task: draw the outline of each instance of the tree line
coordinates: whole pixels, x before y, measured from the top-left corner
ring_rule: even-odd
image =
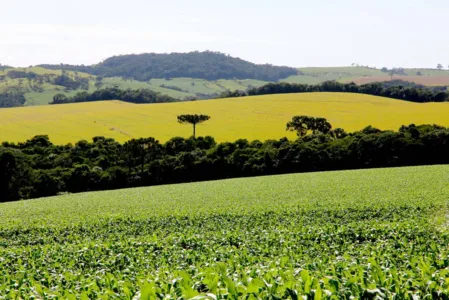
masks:
[[[256,64],[218,52],[207,51],[201,52],[180,53],[160,54],[152,53],[114,56],[98,64],[90,66],[79,66],[62,64],[58,65],[39,65],[48,69],[77,71],[105,77],[117,77],[130,78],[141,81],[147,81],[153,78],[170,78],[187,77],[204,79],[208,80],[229,79],[252,79],[268,81],[277,81],[293,75],[297,75],[298,71],[294,68],[281,66],[275,66],[267,64],[263,65]]]
[[[393,83],[385,82],[380,82],[358,85],[354,83],[341,83],[334,81],[328,81],[315,85],[287,83],[283,82],[279,83],[270,83],[260,87],[250,89],[246,91],[230,91],[220,94],[218,98],[237,97],[272,94],[295,93],[328,92],[341,92],[365,94],[421,103],[430,102],[445,102],[449,101],[449,93],[446,87],[426,87],[410,83],[406,83],[398,80]]]
[[[7,92],[0,93],[0,108],[13,107],[21,106],[25,104],[26,100],[26,99],[23,93],[7,91]]]
[[[110,138],[96,137],[90,142],[83,140],[74,144],[60,145],[53,145],[47,136],[37,136],[23,143],[2,143],[0,147],[0,202],[56,195],[65,192],[71,193],[102,190],[229,178],[302,172],[367,168],[406,166],[449,163],[449,129],[434,125],[402,126],[399,131],[383,131],[369,126],[359,132],[347,133],[340,129],[331,129],[325,119],[298,116],[287,125],[287,129],[297,131],[299,139],[290,141],[286,138],[263,141],[250,141],[243,139],[232,142],[216,143],[213,137],[182,138],[177,136],[162,144],[154,138],[138,138],[121,144]]]
[[[79,92],[75,95],[73,97],[69,97],[64,94],[60,93],[54,96],[52,102],[49,104],[63,104],[72,103],[89,102],[107,100],[119,100],[132,103],[137,103],[141,104],[146,103],[158,103],[175,102],[180,100],[171,97],[148,89],[134,89],[136,90],[128,89],[124,90],[114,87],[106,88],[100,89],[90,93],[86,91]]]

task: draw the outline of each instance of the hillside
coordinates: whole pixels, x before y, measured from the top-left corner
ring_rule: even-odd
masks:
[[[213,98],[224,92],[237,90],[242,91],[262,86],[270,82],[283,82],[309,84],[317,84],[331,80],[361,84],[380,81],[403,80],[429,86],[449,86],[449,71],[430,69],[400,69],[392,78],[386,70],[363,67],[302,68],[297,69],[267,65],[257,65],[243,60],[212,52],[194,52],[188,53],[127,55],[112,57],[94,66],[49,65],[27,68],[1,67],[0,75],[0,107],[44,105],[50,103],[55,95],[61,93],[71,96],[84,91],[92,92],[100,88],[115,87],[123,89],[148,89],[180,100]]]
[[[424,298],[426,294],[447,295],[448,281],[447,246],[449,242],[447,223],[448,166],[421,167],[316,173],[251,178],[79,194],[0,204],[2,233],[0,239],[1,294],[11,298],[50,298],[83,299],[106,298],[137,299],[177,298],[190,299],[282,299],[322,299],[324,294],[331,299],[355,298],[362,299],[407,298],[412,292],[415,298]]]
[[[100,63],[92,66],[52,65],[40,65],[43,67],[51,69],[60,69],[84,72],[104,77],[117,77],[130,78],[141,81],[147,81],[154,78],[163,78],[167,79],[172,78],[187,77],[210,80],[227,79],[251,79],[269,81],[276,81],[297,74],[297,70],[290,67],[281,67],[269,65],[259,65],[237,58],[217,52],[206,51],[200,52],[161,54],[151,53],[115,56],[107,59]]]
[[[72,80],[76,85],[68,85],[63,82],[55,81],[63,75],[63,70],[57,70],[47,69],[40,67],[33,67],[31,68],[8,68],[0,71],[0,94],[11,93],[19,94],[24,96],[25,102],[16,102],[15,105],[8,105],[11,101],[0,102],[0,107],[45,105],[51,102],[53,98],[56,94],[62,93],[68,96],[73,96],[77,93],[86,91],[91,92],[101,88],[116,87],[123,89],[147,89],[182,100],[193,98],[210,98],[229,90],[239,90],[243,91],[253,87],[259,87],[269,82],[250,79],[239,80],[235,79],[210,81],[202,79],[188,78],[152,79],[148,81],[140,81],[118,77],[104,78],[76,71],[64,71],[64,75]]]
[[[431,86],[449,86],[449,70],[425,69],[399,69],[395,70],[395,74],[391,78],[390,71],[392,70],[386,70],[357,66],[351,67],[323,67],[301,68],[298,69],[299,73],[282,80],[283,81],[292,83],[317,84],[325,81],[334,80],[345,83],[346,82],[354,82],[358,84],[364,84],[368,83],[395,80],[400,80],[413,82],[424,85]]]
[[[211,120],[197,127],[198,134],[202,136],[211,135],[218,141],[233,141],[240,138],[265,140],[276,139],[286,136],[294,139],[295,134],[285,131],[285,124],[295,115],[306,115],[324,117],[328,119],[334,127],[341,127],[348,131],[359,130],[369,125],[383,129],[397,130],[403,124],[437,124],[449,126],[449,103],[429,103],[421,104],[359,94],[331,93],[305,93],[299,94],[269,95],[249,97],[186,102],[142,105],[131,104],[115,101],[32,107],[0,109],[0,141],[20,142],[39,134],[48,134],[53,142],[60,144],[77,141],[82,139],[89,140],[95,136],[111,137],[122,142],[132,138],[152,136],[164,142],[175,136],[189,137],[192,133],[191,126],[178,124],[176,120],[177,115],[188,113],[207,114],[211,116]]]

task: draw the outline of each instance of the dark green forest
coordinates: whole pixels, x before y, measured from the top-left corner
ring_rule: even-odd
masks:
[[[98,64],[89,66],[80,66],[63,64],[57,65],[51,65],[45,64],[40,66],[48,69],[77,71],[105,77],[118,77],[129,78],[141,81],[147,81],[153,78],[166,78],[189,77],[209,80],[228,79],[254,79],[268,81],[277,81],[288,77],[292,75],[297,75],[298,71],[294,68],[268,65],[259,65],[237,58],[232,57],[218,52],[206,51],[201,52],[160,54],[152,53],[114,56]]]
[[[83,140],[73,145],[53,145],[46,136],[37,136],[25,142],[16,144],[4,142],[0,147],[0,202],[56,195],[63,192],[72,193],[123,188],[240,177],[317,171],[440,164],[449,164],[449,129],[434,125],[411,126],[402,126],[398,132],[390,131],[382,131],[371,127],[349,134],[340,129],[331,130],[323,120],[324,127],[308,128],[314,131],[291,142],[287,139],[260,141],[238,140],[234,142],[218,143],[211,137],[186,138],[176,137],[162,144],[153,138],[134,139],[122,144],[108,138],[96,137],[90,142]]]
[[[25,104],[26,100],[23,94],[24,93],[10,92],[3,92],[5,93],[0,93],[0,108],[13,107],[22,106]]]
[[[280,83],[270,83],[260,87],[250,89],[246,91],[231,91],[220,94],[218,98],[239,97],[273,94],[294,93],[327,92],[344,92],[365,94],[421,103],[430,102],[445,102],[449,101],[449,93],[445,87],[427,87],[404,81],[397,80],[393,82],[380,82],[365,84],[360,86],[353,83],[341,83],[334,81],[327,81],[317,85],[299,84],[294,84],[282,82]]]
[[[123,90],[113,87],[115,88],[108,88],[100,89],[91,93],[85,91],[77,93],[74,97],[68,97],[63,94],[58,94],[53,97],[53,101],[49,104],[64,104],[71,103],[88,102],[108,100],[120,100],[126,102],[143,104],[146,103],[159,103],[176,102],[181,100],[170,97],[171,96],[166,95],[147,89],[139,89],[133,90],[129,89]]]

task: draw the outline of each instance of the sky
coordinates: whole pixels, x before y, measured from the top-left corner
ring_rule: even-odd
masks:
[[[267,63],[297,67],[318,66],[346,66],[353,63],[378,67],[422,67],[435,68],[439,62],[448,68],[449,62],[449,0],[338,0],[167,0],[80,0],[72,1],[50,0],[12,0],[2,2],[0,22],[0,64],[20,67],[45,63],[94,64],[114,55],[153,52],[157,53],[199,51],[208,50],[217,51],[258,63]]]

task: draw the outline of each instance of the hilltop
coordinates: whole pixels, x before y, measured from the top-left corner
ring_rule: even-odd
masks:
[[[267,64],[263,65],[259,65],[237,58],[217,52],[206,51],[200,52],[161,54],[152,53],[125,55],[111,57],[98,64],[90,66],[58,65],[40,65],[49,69],[59,69],[82,72],[105,77],[117,77],[130,78],[141,81],[147,81],[154,78],[166,78],[164,79],[186,77],[209,80],[228,79],[251,79],[269,81],[276,81],[299,73],[295,68],[274,66]]]

